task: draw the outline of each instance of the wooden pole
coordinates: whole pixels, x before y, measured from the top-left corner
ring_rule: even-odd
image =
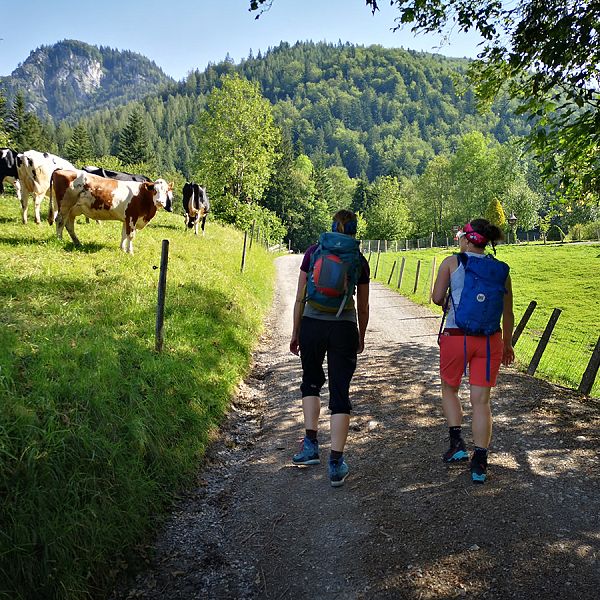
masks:
[[[421,264],[421,260],[418,260],[417,265],[413,294],[416,294],[418,286],[420,271]]]
[[[597,341],[591,357],[583,376],[578,391],[583,394],[589,395],[593,387],[600,364],[600,336]]]
[[[243,250],[242,257],[241,266],[241,270],[242,274],[244,272],[246,255],[247,235],[247,232],[245,230],[244,235]]]
[[[253,220],[250,237],[249,251],[252,247],[255,229],[256,221],[257,220]]]
[[[549,341],[551,334],[562,311],[555,308],[542,335],[527,371],[527,374],[534,375],[540,361]]]
[[[377,258],[375,270],[374,279],[376,279],[379,265],[380,257],[380,251],[378,250],[377,254]]]
[[[158,289],[157,312],[155,331],[155,350],[160,353],[163,347],[164,335],[163,329],[164,323],[164,309],[166,290],[166,284],[168,263],[169,241],[170,240],[162,239],[162,245]]]
[[[436,265],[436,257],[434,256],[432,261],[431,278],[429,294],[429,303],[431,303],[432,299],[433,289],[435,281]]]
[[[388,280],[387,285],[391,285],[390,284],[396,265],[397,260],[394,260],[393,264]]]
[[[519,323],[515,329],[513,334],[512,341],[512,346],[514,347],[525,327],[537,305],[537,301],[531,301],[528,306]]]
[[[397,289],[401,288],[404,271],[406,258],[402,256],[402,259],[399,274]]]

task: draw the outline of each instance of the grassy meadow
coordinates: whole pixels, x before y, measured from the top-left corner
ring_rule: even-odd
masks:
[[[527,369],[542,334],[554,308],[563,310],[535,375],[572,388],[578,387],[600,333],[600,244],[522,244],[499,245],[496,256],[510,265],[514,299],[515,326],[518,324],[530,301],[536,300],[537,306],[525,330],[515,346],[517,365],[522,371]],[[397,261],[389,287],[397,291],[401,260],[406,257],[400,292],[418,303],[429,305],[433,311],[441,313],[441,308],[429,303],[429,296],[433,259],[436,258],[436,269],[444,258],[457,249],[434,248],[395,253],[380,253],[377,280],[387,284],[394,261]],[[600,376],[597,376],[592,392],[592,396],[600,396]],[[375,273],[377,256],[374,252],[370,257],[371,273]],[[419,259],[421,263],[418,289],[414,291],[417,266]]]
[[[81,216],[75,228],[84,247],[75,249],[66,231],[61,242],[47,223],[21,225],[19,205],[14,196],[0,196],[0,447],[0,598],[86,598],[106,584],[107,565],[115,564],[115,549],[126,549],[148,534],[173,493],[193,475],[213,427],[219,422],[239,381],[245,375],[272,296],[274,269],[272,257],[257,243],[247,257],[245,272],[240,274],[243,235],[232,228],[222,227],[209,220],[204,238],[184,230],[183,216],[161,212],[134,239],[134,257],[120,251],[120,222],[88,223]],[[170,239],[163,353],[155,353],[155,323],[161,240]]]

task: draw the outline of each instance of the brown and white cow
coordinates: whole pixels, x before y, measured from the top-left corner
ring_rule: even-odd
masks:
[[[17,165],[17,170],[21,188],[22,222],[27,224],[27,217],[29,197],[30,193],[34,195],[35,221],[38,225],[41,221],[40,210],[41,203],[44,197],[49,191],[51,177],[54,170],[59,169],[64,169],[75,170],[75,167],[68,161],[57,156],[47,153],[42,153],[34,150],[30,150],[18,155],[16,159]]]
[[[161,179],[151,182],[143,182],[121,181],[108,179],[80,171],[58,170],[52,174],[52,186],[58,207],[56,220],[57,236],[62,239],[63,227],[67,229],[75,245],[80,246],[81,244],[74,231],[75,218],[79,215],[84,215],[92,219],[103,220],[118,220],[123,223],[121,249],[133,255],[133,240],[137,229],[143,229],[154,216],[160,206],[171,212],[172,200],[172,185]],[[49,215],[52,210],[52,197]]]

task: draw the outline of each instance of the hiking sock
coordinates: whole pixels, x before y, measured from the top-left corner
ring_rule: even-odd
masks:
[[[337,461],[342,458],[343,454],[343,452],[332,450],[331,449],[330,455],[330,459],[333,460]]]
[[[487,465],[488,449],[476,446],[474,448],[473,460],[478,463],[483,465]]]
[[[452,441],[457,441],[461,439],[462,439],[462,427],[460,426],[451,426],[453,427],[449,427],[449,433],[451,442]]]
[[[306,429],[306,436],[309,440],[313,442],[317,441],[317,430]]]

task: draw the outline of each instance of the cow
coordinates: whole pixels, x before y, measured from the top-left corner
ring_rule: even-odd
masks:
[[[151,179],[143,175],[129,173],[116,171],[94,166],[84,166],[83,170],[89,173],[106,178],[124,181],[146,182],[150,182]]]
[[[161,179],[151,182],[120,181],[101,177],[82,171],[59,169],[52,174],[52,186],[57,205],[56,229],[58,238],[62,239],[63,228],[66,228],[76,246],[82,245],[74,231],[75,218],[82,214],[92,219],[103,220],[118,220],[123,223],[121,249],[133,255],[133,240],[137,229],[143,229],[154,216],[160,206],[170,211],[172,203],[172,185]],[[52,194],[50,199],[52,212]]]
[[[0,194],[4,194],[4,182],[12,183],[15,188],[18,197],[20,200],[20,184],[18,178],[17,164],[16,163],[17,153],[15,150],[8,148],[0,148]]]
[[[209,201],[205,188],[195,183],[186,182],[183,188],[183,203],[185,223],[190,230],[193,226],[196,235],[198,235],[198,230],[199,222],[201,221],[202,236],[205,232],[205,223],[210,207]]]
[[[49,192],[51,177],[54,170],[59,169],[75,170],[75,167],[68,161],[57,156],[47,153],[42,153],[34,150],[30,150],[16,156],[18,175],[21,187],[22,220],[24,224],[27,223],[27,217],[29,194],[33,194],[35,202],[35,221],[38,225],[41,221],[40,212],[40,206],[45,195]]]

